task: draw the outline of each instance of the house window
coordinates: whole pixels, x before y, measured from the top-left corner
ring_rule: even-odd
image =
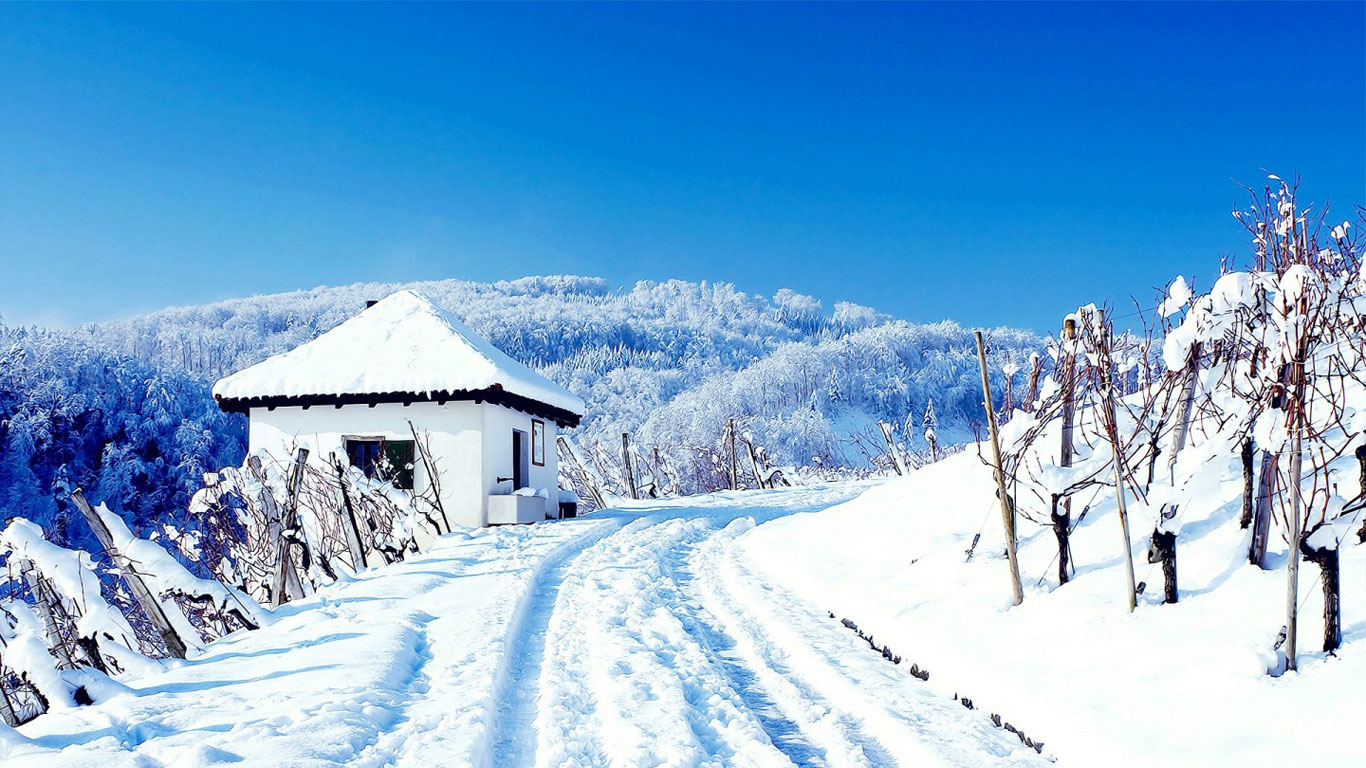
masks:
[[[532,419],[531,442],[531,459],[533,465],[540,466],[545,466],[545,423],[538,419]]]
[[[346,438],[344,442],[347,456],[351,465],[360,469],[367,477],[391,482],[396,488],[407,490],[413,489],[414,477],[415,445],[412,440],[387,440],[380,438]]]

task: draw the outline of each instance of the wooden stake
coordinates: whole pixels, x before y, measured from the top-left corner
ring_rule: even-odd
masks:
[[[765,489],[767,486],[763,478],[753,443],[747,439],[746,442],[747,451],[751,462],[752,469],[756,484],[759,489]]]
[[[1169,476],[1175,483],[1175,467],[1179,452],[1184,448],[1188,436],[1190,419],[1193,409],[1201,349],[1201,344],[1197,342],[1191,346],[1182,380],[1182,389],[1178,404],[1177,420],[1173,434],[1171,452],[1168,458]]]
[[[1263,569],[1266,569],[1266,558],[1272,512],[1271,507],[1278,478],[1279,456],[1264,449],[1259,452],[1261,457],[1257,491],[1251,528],[1252,534],[1249,546],[1249,562]]]
[[[1039,393],[1039,385],[1043,368],[1043,358],[1037,354],[1033,354],[1031,361],[1031,369],[1026,396],[1026,400],[1021,407],[1027,412],[1033,412],[1035,406],[1034,405]]]
[[[298,493],[301,486],[308,449],[299,447],[286,484],[286,498],[277,545],[277,559],[272,582],[271,607],[278,608],[286,599],[286,587],[290,572],[294,572],[297,580],[298,575],[294,568],[290,552],[291,546],[290,534],[297,526],[297,509]]]
[[[15,728],[22,724],[7,691],[0,684],[0,720],[3,720],[4,724],[12,728]]]
[[[153,594],[137,571],[136,566],[119,552],[115,546],[112,534],[98,514],[83,495],[83,491],[78,488],[72,494],[73,501],[103,548],[114,561],[130,591],[162,639],[169,654],[174,658],[185,659],[189,644],[181,637],[172,624],[166,613],[167,607]]]
[[[981,331],[976,331],[975,336],[980,366],[985,408],[993,454],[994,466],[1006,543],[1014,601],[1014,605],[1020,605],[1024,599],[1018,566],[1014,518],[1008,496],[994,412],[992,404],[983,336]]]
[[[1242,498],[1242,508],[1240,520],[1240,527],[1246,529],[1251,525],[1255,503],[1255,469],[1252,437],[1244,437],[1241,447],[1240,454],[1244,484]]]
[[[1297,670],[1297,644],[1298,577],[1302,531],[1301,509],[1302,505],[1301,475],[1302,471],[1302,422],[1300,417],[1304,402],[1302,388],[1296,384],[1297,401],[1291,406],[1296,408],[1295,423],[1292,434],[1289,474],[1289,489],[1291,503],[1289,560],[1287,570],[1287,625],[1286,647],[1287,671]]]
[[[368,566],[367,560],[357,521],[347,488],[345,469],[334,453],[333,458],[334,468],[338,477],[340,491],[342,496],[344,516],[343,521],[347,538],[347,545],[351,555],[354,570],[358,571]]]
[[[603,496],[584,465],[580,461],[565,435],[557,435],[557,444],[563,456],[568,459],[571,466],[578,475],[581,483],[593,499],[598,508],[605,508],[606,506]]]
[[[633,499],[638,499],[639,497],[634,475],[630,451],[630,442],[629,433],[623,431],[622,436],[622,451],[623,471],[629,495]]]
[[[902,462],[898,454],[891,432],[891,426],[885,422],[879,421],[879,427],[881,432],[894,470],[899,477],[903,474]]]
[[[736,435],[734,420],[733,417],[728,419],[727,428],[729,447],[729,461],[730,489],[735,490],[739,489],[737,462]]]
[[[1068,317],[1064,322],[1062,333],[1062,341],[1065,346],[1060,352],[1061,384],[1063,392],[1061,439],[1059,459],[1059,467],[1072,467],[1074,449],[1075,400],[1076,380],[1076,357],[1070,346],[1076,342],[1077,333],[1076,320]],[[1067,496],[1062,499],[1063,509],[1062,515],[1070,519],[1071,496]]]
[[[63,641],[53,603],[54,598],[36,567],[30,560],[22,559],[17,562],[18,568],[35,600],[35,607],[43,623],[49,649],[56,657],[61,668],[71,669],[77,666],[66,643]]]
[[[1102,371],[1105,389],[1105,407],[1108,420],[1107,431],[1112,450],[1112,461],[1118,513],[1122,528],[1128,592],[1128,610],[1132,613],[1136,608],[1136,584],[1132,558],[1132,548],[1123,483],[1124,470],[1122,449],[1119,442],[1113,377],[1110,368],[1109,356],[1105,355],[1105,366]],[[1106,338],[1106,344],[1110,343],[1110,339]]]

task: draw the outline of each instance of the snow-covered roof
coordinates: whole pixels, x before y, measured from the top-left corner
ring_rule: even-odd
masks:
[[[471,399],[471,395],[527,410],[527,402],[549,406],[556,421],[576,423],[585,410],[583,400],[505,354],[419,291],[403,290],[389,296],[313,340],[219,380],[213,387],[213,396],[225,410],[241,410],[256,405],[289,405],[293,403]]]

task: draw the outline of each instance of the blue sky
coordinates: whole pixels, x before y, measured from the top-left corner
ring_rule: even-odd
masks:
[[[1051,328],[1066,309],[1088,301],[1127,302],[1181,271],[1207,281],[1224,254],[1244,255],[1246,236],[1228,214],[1269,171],[1304,176],[1304,195],[1347,217],[1366,192],[1366,4],[688,5],[0,6],[0,314],[10,322],[74,323],[226,297],[367,280],[498,279],[549,273],[596,274],[626,286],[639,279],[707,279],[765,294],[785,286],[832,302],[850,299],[914,320]]]

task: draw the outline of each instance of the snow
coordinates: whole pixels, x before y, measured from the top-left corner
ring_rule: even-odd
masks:
[[[0,644],[3,648],[3,656],[6,667],[23,676],[42,694],[52,708],[58,709],[76,706],[72,688],[66,684],[56,667],[55,660],[48,650],[42,621],[28,604],[24,603],[6,604],[6,609],[15,619],[13,627],[4,617],[0,617]]]
[[[1319,652],[1321,597],[1313,565],[1301,567],[1300,671],[1277,679],[1267,673],[1277,662],[1272,648],[1285,611],[1285,543],[1273,536],[1269,572],[1246,564],[1248,533],[1237,526],[1241,481],[1235,450],[1199,456],[1207,468],[1181,511],[1178,556],[1181,602],[1161,605],[1162,572],[1144,558],[1154,514],[1136,503],[1130,514],[1137,576],[1148,584],[1135,615],[1127,615],[1119,526],[1108,486],[1072,502],[1074,522],[1085,505],[1092,507],[1071,536],[1077,575],[1066,586],[1057,586],[1056,540],[1050,529],[1021,520],[1019,558],[1026,591],[1022,606],[1013,607],[991,471],[969,450],[873,489],[856,499],[815,514],[790,516],[759,527],[741,542],[767,583],[781,583],[818,605],[846,617],[933,673],[930,684],[944,683],[1044,741],[1061,766],[1360,765],[1363,748],[1349,734],[1330,727],[1366,684],[1366,596],[1358,575],[1366,566],[1366,546],[1342,549],[1343,646],[1333,658]],[[970,563],[963,556],[978,531],[983,536]]]
[[[103,634],[123,642],[126,647],[135,648],[134,633],[122,613],[107,602],[102,593],[92,557],[84,551],[68,550],[46,541],[41,527],[25,519],[15,517],[0,534],[0,552],[22,560],[29,560],[61,596],[72,602],[82,614],[75,624],[81,637],[96,637]]]
[[[583,400],[503,353],[419,291],[402,289],[313,340],[219,380],[212,389],[216,399],[240,399],[277,396],[297,397],[354,394],[415,393],[424,394],[480,390],[501,386],[505,391],[581,415],[586,411]]]
[[[204,654],[161,673],[123,680],[130,689],[91,706],[51,712],[17,729],[23,737],[0,740],[0,766],[78,766],[401,766],[1043,766],[1050,760],[989,721],[987,712],[966,709],[940,686],[921,682],[780,582],[764,580],[740,543],[779,519],[830,507],[858,495],[867,485],[841,485],[718,494],[600,511],[586,518],[452,534],[439,538],[429,551],[400,564],[367,570],[279,610],[275,621],[259,631],[236,633],[209,645]]]
[[[1192,295],[1192,291],[1183,276],[1178,275],[1171,284],[1168,291],[1168,295],[1157,311],[1163,317],[1170,317],[1178,312],[1186,306]]]
[[[1242,272],[1231,272],[1223,275],[1217,280],[1211,291],[1213,303],[1212,309],[1217,314],[1228,313],[1242,308],[1254,306],[1257,298],[1254,279],[1250,273]]]
[[[134,536],[121,517],[109,510],[105,504],[101,503],[93,508],[110,532],[114,548],[134,566],[154,595],[178,593],[191,597],[202,597],[210,599],[217,610],[236,609],[257,624],[262,623],[264,612],[257,603],[245,595],[228,588],[218,581],[195,576],[176,560],[165,548],[153,541]],[[162,600],[164,612],[175,625],[182,638],[192,645],[198,644],[199,634],[174,605]]]

